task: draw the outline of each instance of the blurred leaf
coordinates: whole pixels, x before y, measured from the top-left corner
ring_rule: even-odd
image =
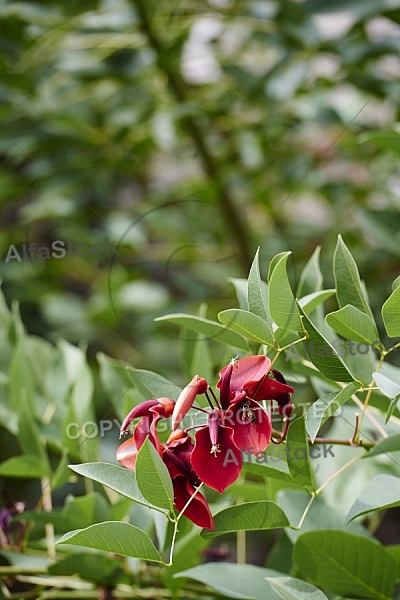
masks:
[[[382,129],[375,131],[371,131],[361,134],[358,138],[359,143],[372,143],[384,150],[390,151],[395,153],[396,155],[400,155],[400,132],[396,130],[387,130]]]
[[[346,517],[347,523],[357,517],[372,511],[385,509],[400,506],[400,478],[385,474],[382,474],[375,477],[364,487],[351,508]]]
[[[248,293],[248,279],[228,278],[227,280],[233,284],[234,286],[239,305],[242,310],[249,310],[249,304],[247,295]]]
[[[0,477],[19,477],[24,479],[39,478],[45,477],[49,474],[47,461],[42,462],[41,459],[30,454],[22,454],[22,455],[11,457],[0,464]]]
[[[106,521],[109,517],[109,507],[107,501],[97,492],[92,492],[80,497],[75,497],[71,495],[67,496],[67,497],[63,511],[63,515],[69,522],[69,528],[72,529],[84,528],[95,523]]]
[[[376,456],[380,454],[386,454],[390,452],[400,451],[400,432],[399,434],[395,434],[383,439],[377,443],[377,445],[368,452],[365,456],[365,458]]]
[[[249,347],[245,339],[241,336],[216,322],[206,319],[183,314],[172,314],[156,318],[155,321],[168,321],[202,334],[214,340],[242,350],[249,353]]]

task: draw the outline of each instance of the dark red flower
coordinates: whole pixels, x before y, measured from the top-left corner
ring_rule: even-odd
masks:
[[[208,425],[198,430],[195,436],[195,447],[191,455],[191,463],[196,473],[205,484],[210,487],[221,493],[237,479],[240,473],[242,466],[242,458],[241,453],[234,440],[234,431],[231,427],[227,427],[222,424],[221,419],[222,413],[218,410],[213,410],[208,417]]]
[[[190,457],[193,451],[193,443],[190,437],[182,430],[178,429],[172,433],[168,441],[164,444],[162,444],[161,455],[164,462],[167,467],[171,477],[174,491],[174,506],[178,511],[182,511],[192,496],[195,494],[190,503],[184,511],[184,515],[195,524],[201,527],[212,530],[214,527],[214,521],[205,497],[199,492],[195,493],[201,482],[198,475],[194,470],[191,463]]]
[[[117,460],[126,467],[133,470],[135,465],[137,454],[148,436],[158,452],[160,452],[160,443],[156,429],[158,421],[162,418],[167,418],[171,416],[175,405],[175,402],[169,398],[162,397],[157,399],[152,399],[142,402],[132,409],[124,420],[120,429],[120,436],[125,435],[131,422],[136,418],[141,417],[140,421],[135,426],[133,432],[132,437],[121,444],[116,453]]]
[[[283,375],[275,369],[270,369],[271,361],[266,356],[259,355],[244,358],[234,363],[229,364],[220,371],[220,378],[217,384],[217,388],[220,389],[222,408],[226,409],[229,404],[233,401],[237,395],[244,391],[247,397],[258,402],[264,400],[276,400],[278,403],[278,412],[288,417],[290,416],[293,406],[291,402],[290,395],[295,391],[291,386],[287,385]],[[229,388],[226,382],[229,378]],[[228,377],[229,372],[232,374]]]

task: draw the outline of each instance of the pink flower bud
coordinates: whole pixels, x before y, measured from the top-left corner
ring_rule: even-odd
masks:
[[[172,429],[174,430],[178,428],[182,420],[192,406],[197,395],[205,392],[208,386],[207,381],[203,378],[195,375],[189,384],[182,390],[176,402],[172,415]]]

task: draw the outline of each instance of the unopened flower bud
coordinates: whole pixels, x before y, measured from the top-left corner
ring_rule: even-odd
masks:
[[[195,375],[189,384],[183,389],[178,398],[175,405],[172,416],[172,429],[174,430],[178,428],[182,420],[192,406],[197,395],[205,392],[208,386],[207,381],[203,378]]]

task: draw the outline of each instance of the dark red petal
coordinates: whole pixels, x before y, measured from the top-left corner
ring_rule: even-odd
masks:
[[[128,427],[132,421],[138,417],[148,416],[150,409],[158,404],[158,401],[155,399],[150,399],[139,404],[132,409],[125,418],[121,426],[120,430],[121,434],[126,433]]]
[[[236,391],[246,389],[250,386],[259,383],[268,371],[271,364],[270,359],[262,355],[257,355],[244,358],[237,361],[234,365],[230,382],[230,390],[231,394]],[[220,371],[220,378],[216,388],[221,389],[222,381],[226,371],[228,369],[229,365]]]
[[[117,460],[124,466],[130,470],[134,470],[135,466],[136,459],[138,452],[135,440],[131,437],[121,444],[117,450],[116,455]]]
[[[266,376],[258,387],[256,384],[247,388],[247,395],[253,399],[257,401],[266,400],[277,400],[279,397],[288,393],[293,393],[296,391],[292,387],[286,384],[281,383],[270,377]]]
[[[229,406],[230,394],[230,382],[232,374],[234,363],[233,359],[220,373],[220,379],[217,385],[217,388],[220,389],[220,402],[222,409],[226,410]]]
[[[233,430],[229,427],[224,427],[220,425],[218,429],[218,446],[213,447],[210,437],[209,427],[205,427],[197,431],[195,438],[195,446],[190,458],[193,469],[201,480],[208,486],[221,493],[236,480],[240,473],[242,465],[242,457],[240,451],[233,441]]]
[[[236,404],[231,407],[233,415],[233,419],[236,423],[234,427],[234,441],[238,448],[244,452],[252,451],[252,453],[263,452],[268,446],[271,440],[272,428],[271,420],[266,412],[255,401],[248,400],[250,415],[253,415],[254,421],[249,418],[243,408],[243,404]]]
[[[214,527],[214,521],[205,498],[199,491],[185,510],[184,516],[200,527],[212,530]],[[195,489],[191,484],[184,476],[180,475],[173,479],[174,498],[174,504],[177,510],[181,511],[185,506],[195,491]]]

